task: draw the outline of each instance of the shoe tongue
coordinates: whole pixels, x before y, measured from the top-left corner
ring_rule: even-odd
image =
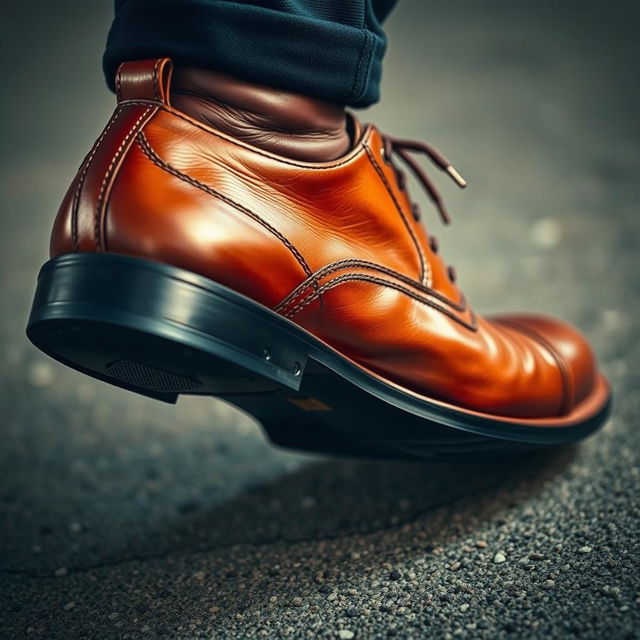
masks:
[[[154,59],[123,62],[118,69],[115,81],[116,95],[119,103],[128,100],[147,100],[169,104],[172,69],[172,64],[169,58]]]

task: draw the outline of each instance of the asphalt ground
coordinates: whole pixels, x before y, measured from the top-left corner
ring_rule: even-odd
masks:
[[[470,181],[465,193],[440,183],[455,223],[438,232],[446,259],[456,265],[462,287],[478,312],[531,309],[562,315],[589,335],[615,391],[615,411],[605,430],[580,445],[498,463],[431,464],[342,460],[279,451],[268,444],[255,423],[217,400],[187,398],[172,407],[108,387],[50,361],[28,344],[23,332],[38,267],[46,258],[50,224],[69,180],[114,106],[101,78],[100,56],[109,19],[110,2],[41,2],[3,7],[1,49],[3,61],[0,281],[0,372],[0,638],[501,638],[640,638],[640,456],[636,417],[640,407],[638,317],[640,288],[638,179],[640,159],[637,4],[630,2],[462,2],[437,5],[403,0],[387,25],[390,41],[381,104],[362,116],[394,135],[428,140],[443,150]],[[435,213],[425,220],[430,229],[440,226]]]

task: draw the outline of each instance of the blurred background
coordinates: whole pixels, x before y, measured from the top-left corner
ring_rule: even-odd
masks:
[[[639,3],[631,1],[508,2],[504,0],[437,2],[402,0],[387,24],[389,39],[381,103],[360,117],[397,136],[428,140],[442,150],[470,181],[463,193],[436,174],[454,221],[450,229],[436,229],[448,261],[456,265],[462,287],[478,312],[531,309],[562,315],[588,334],[614,387],[616,410],[606,430],[579,446],[521,461],[460,466],[332,460],[272,449],[254,422],[216,400],[187,398],[172,407],[108,387],[50,361],[27,343],[24,330],[38,269],[47,258],[49,233],[57,207],[78,166],[115,105],[102,77],[101,57],[112,11],[109,0],[43,2],[4,5],[0,43],[4,66],[1,103],[0,350],[0,637],[76,638],[201,637],[383,638],[388,637],[640,637],[639,383],[640,207],[637,177],[640,171]],[[424,216],[430,230],[440,226],[436,214]]]

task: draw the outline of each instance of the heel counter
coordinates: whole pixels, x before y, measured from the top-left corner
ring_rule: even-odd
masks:
[[[54,223],[49,248],[51,257],[72,252],[97,252],[105,250],[105,214],[114,180],[137,134],[153,116],[161,104],[169,104],[169,87],[172,70],[171,61],[165,57],[160,59],[126,62],[120,65],[115,80],[118,105],[106,126],[83,161],[62,202]]]
[[[115,177],[137,134],[157,110],[157,106],[151,103],[137,102],[127,102],[118,106],[101,134],[82,163],[63,200],[55,220],[50,241],[50,253],[51,257],[70,252],[93,252],[105,250],[105,241],[104,230],[106,209]]]

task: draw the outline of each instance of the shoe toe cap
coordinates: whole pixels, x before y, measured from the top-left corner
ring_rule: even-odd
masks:
[[[570,410],[587,397],[594,389],[597,377],[597,367],[595,358],[591,347],[584,336],[574,326],[555,318],[538,314],[512,314],[501,318],[507,323],[526,332],[548,350],[557,362],[565,381],[567,395],[565,409]]]

